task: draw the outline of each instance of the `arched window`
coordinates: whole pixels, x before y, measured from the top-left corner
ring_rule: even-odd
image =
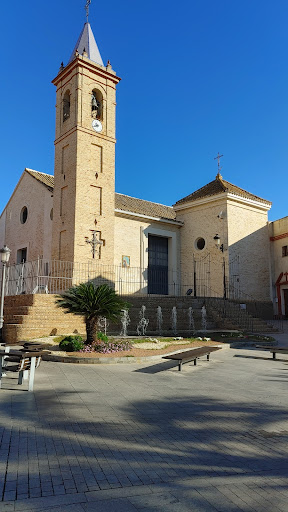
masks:
[[[28,216],[28,210],[26,206],[25,206],[21,209],[20,216],[20,220],[22,224],[25,224],[27,220]]]
[[[69,90],[65,92],[63,99],[63,122],[70,117],[70,92]]]
[[[103,119],[103,98],[102,93],[98,90],[94,89],[92,92],[91,99],[91,114],[94,119],[104,120]]]

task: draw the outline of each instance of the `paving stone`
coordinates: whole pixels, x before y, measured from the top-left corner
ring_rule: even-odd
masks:
[[[276,366],[261,351],[239,350],[218,351],[209,365],[185,366],[181,374],[167,370],[149,373],[150,364],[110,365],[73,365],[43,362],[38,370],[34,394],[27,394],[27,401],[23,402],[17,389],[9,391],[12,400],[6,401],[6,391],[0,393],[0,404],[4,414],[0,420],[0,471],[6,475],[4,500],[15,499],[10,493],[17,489],[15,507],[24,511],[28,501],[35,507],[66,507],[81,500],[81,508],[86,501],[129,500],[131,496],[160,495],[177,498],[178,502],[166,503],[164,509],[186,510],[192,495],[195,510],[209,510],[209,505],[222,511],[247,510],[265,510],[266,501],[274,512],[285,511],[288,493],[286,481],[288,471],[287,454],[288,427],[287,416],[286,383],[277,378],[287,363],[278,361]],[[147,511],[158,502],[151,499],[142,503]],[[28,455],[18,463],[18,445]],[[30,496],[40,496],[25,500],[29,483]],[[3,423],[6,416],[12,419],[10,425]],[[21,417],[16,413],[21,408]]]
[[[102,512],[135,512],[138,510],[130,501],[130,500],[123,498],[119,498],[121,499],[113,500],[102,500],[99,509]],[[95,503],[87,503],[89,504],[84,504],[82,505],[85,512],[95,512]]]

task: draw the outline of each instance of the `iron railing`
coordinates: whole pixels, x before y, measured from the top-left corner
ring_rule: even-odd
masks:
[[[97,285],[106,283],[115,289],[119,295],[132,295],[145,296],[149,294],[149,279],[153,279],[153,285],[154,295],[156,290],[162,296],[164,288],[170,296],[186,295],[188,291],[194,295],[197,287],[197,296],[207,296],[209,291],[205,277],[198,276],[196,280],[193,272],[184,274],[177,271],[168,271],[165,276],[162,270],[158,273],[154,270],[149,273],[147,268],[133,267],[124,268],[118,266],[97,264],[92,262],[82,263],[73,263],[64,261],[37,259],[39,260],[19,264],[9,265],[6,274],[5,295],[46,293],[53,294],[62,292],[74,285],[84,282],[92,281]]]

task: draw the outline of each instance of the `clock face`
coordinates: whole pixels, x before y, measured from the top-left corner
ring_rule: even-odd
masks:
[[[94,119],[92,122],[92,127],[95,131],[99,133],[100,132],[102,131],[102,124],[98,119]]]

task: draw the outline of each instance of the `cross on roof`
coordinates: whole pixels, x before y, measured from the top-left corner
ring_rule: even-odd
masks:
[[[85,11],[86,9],[86,16],[87,22],[88,24],[89,10],[89,5],[91,4],[91,0],[86,0]]]
[[[219,175],[222,168],[221,166],[220,168],[220,158],[223,157],[223,153],[222,155],[219,154],[219,150],[218,153],[216,157],[213,159],[216,160],[217,158],[218,162],[218,173]]]

